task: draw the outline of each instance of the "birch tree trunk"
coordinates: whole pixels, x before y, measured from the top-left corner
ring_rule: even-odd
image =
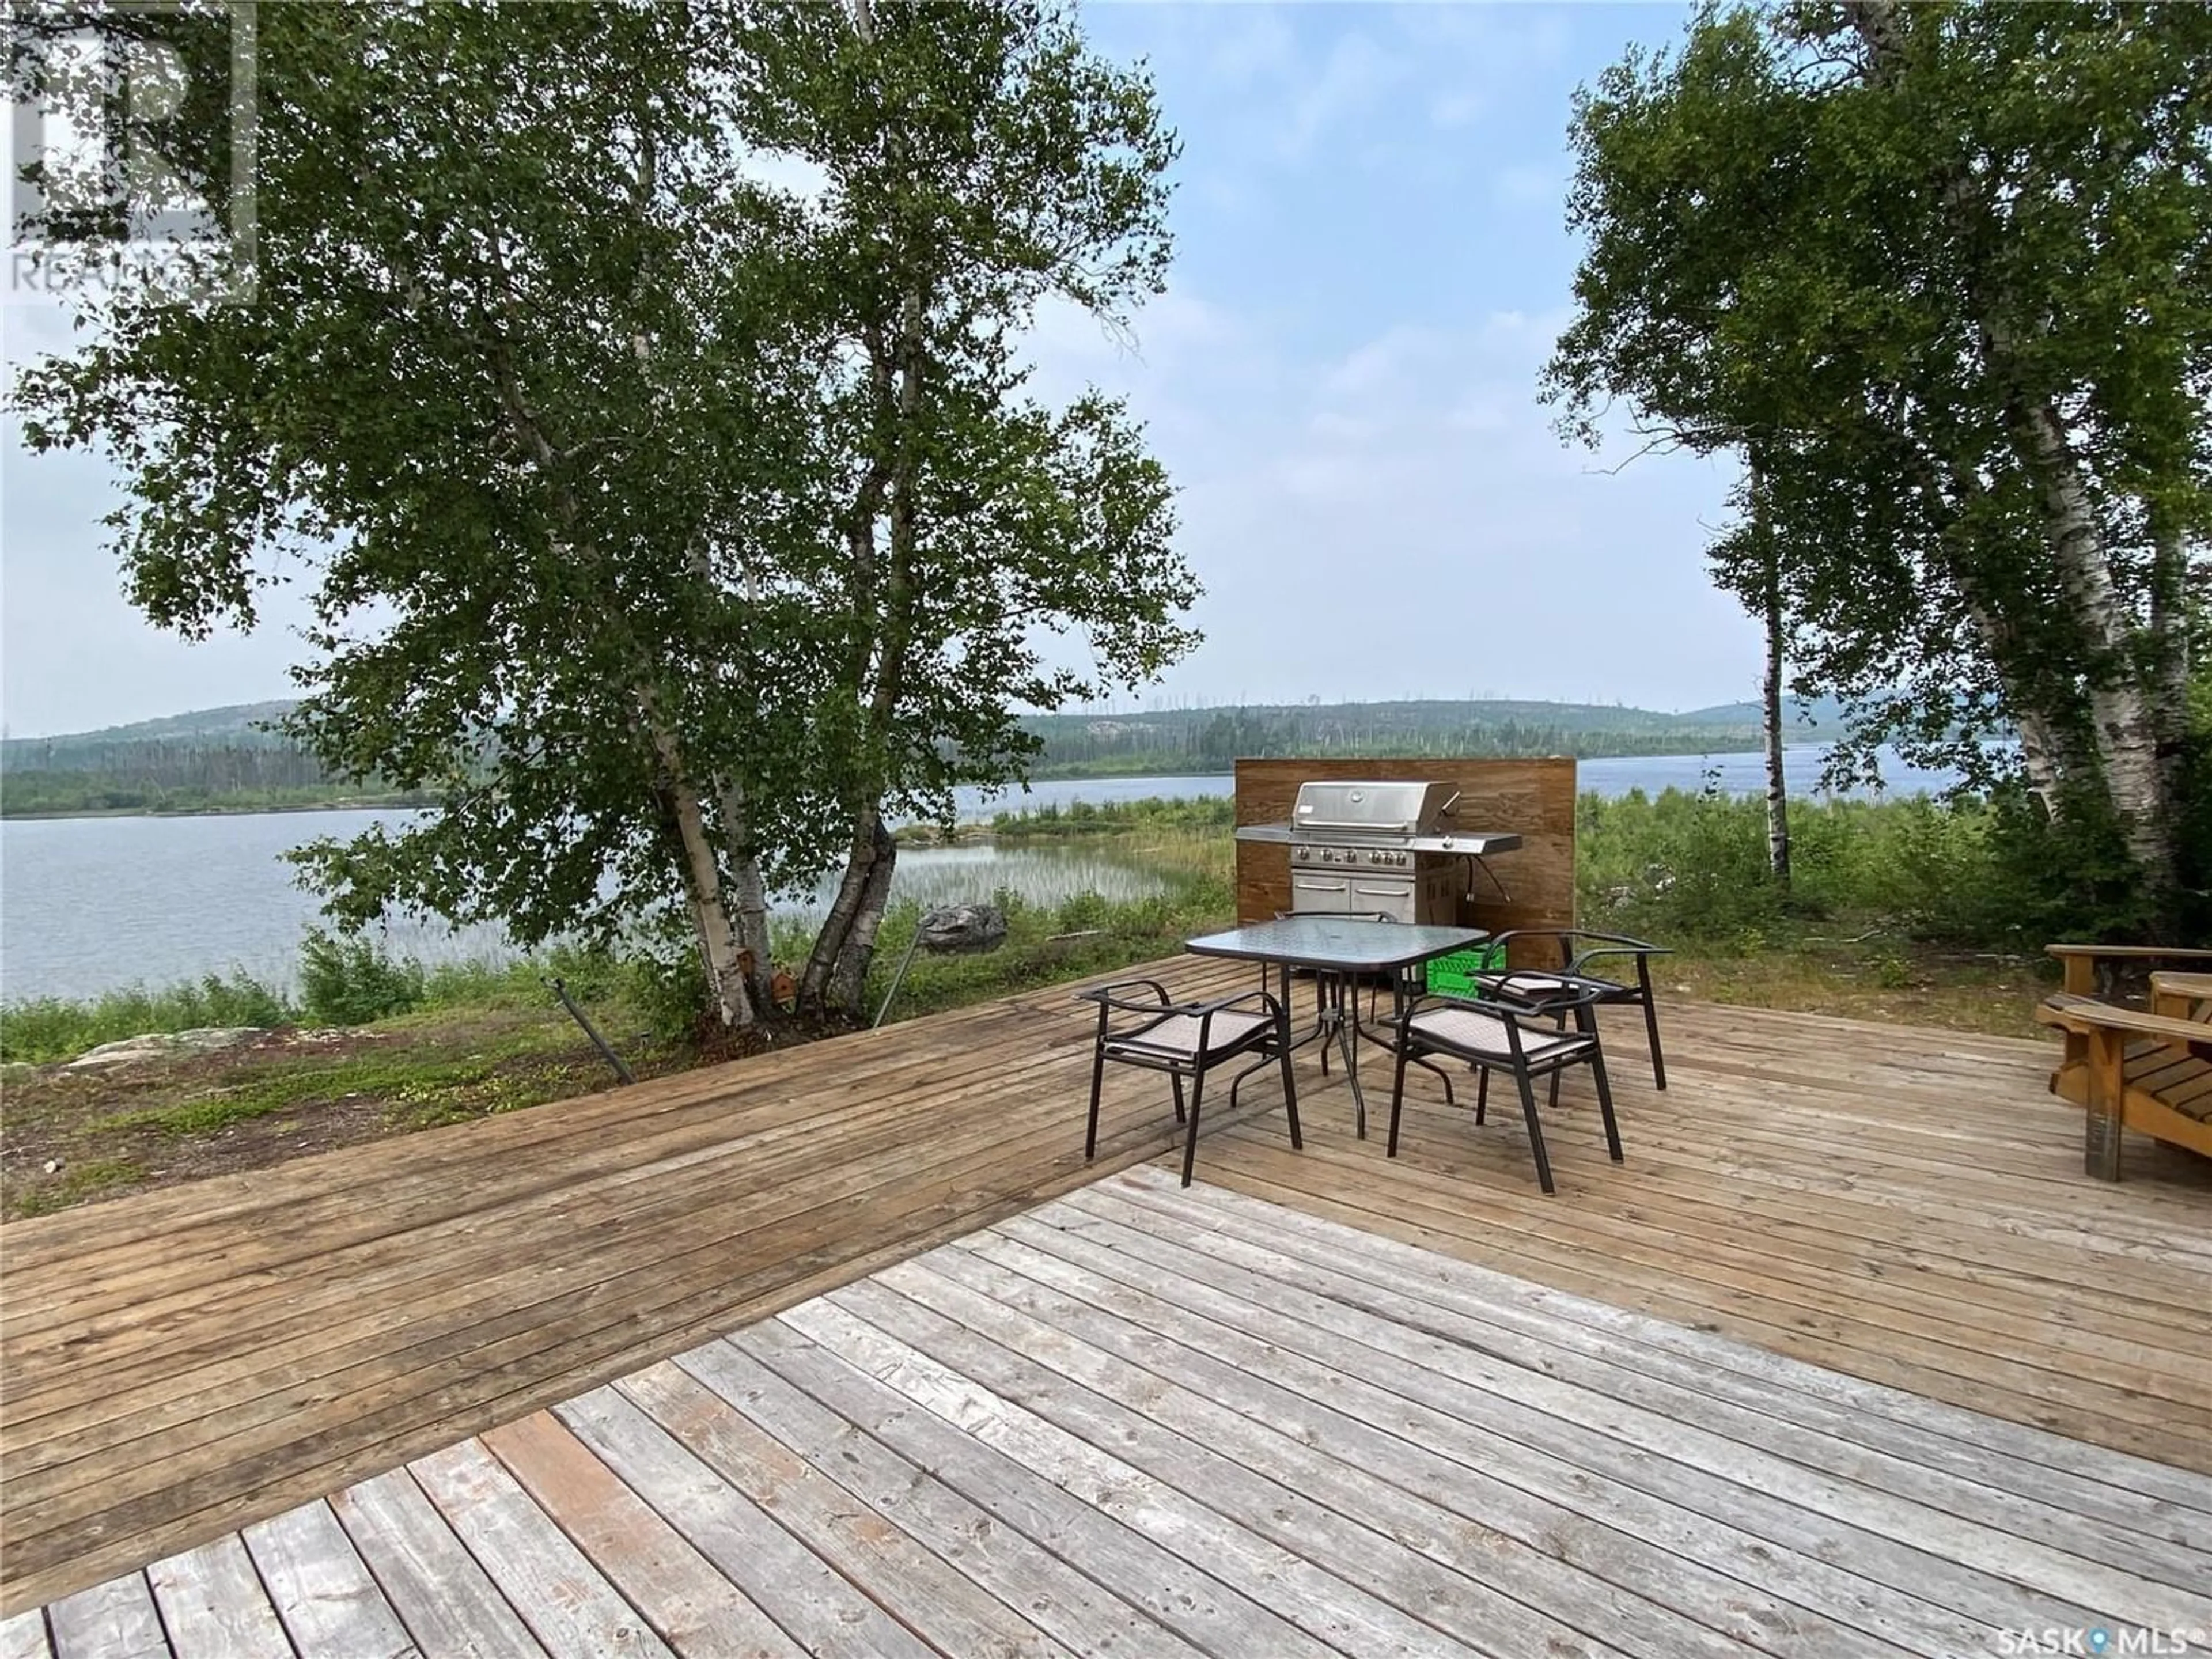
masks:
[[[741,959],[741,946],[723,897],[721,876],[697,791],[686,776],[675,738],[658,721],[648,702],[643,713],[663,775],[662,789],[681,842],[686,873],[687,899],[715,1009],[725,1026],[743,1027],[756,1022],[757,1012]]]
[[[2106,788],[2127,848],[2155,890],[2168,890],[2176,877],[2174,850],[2167,836],[2171,821],[2168,770],[2160,756],[2160,718],[2136,661],[2136,640],[2113,580],[2112,568],[2080,467],[2057,411],[2046,398],[2023,399],[2015,422],[2024,458],[2037,482],[2047,544],[2089,659],[2088,692],[2096,748]]]
[[[2154,892],[2170,892],[2176,877],[2176,850],[2170,841],[2172,779],[2160,751],[2160,716],[2138,661],[2139,648],[2160,642],[2142,641],[2114,583],[2112,568],[2081,464],[2049,387],[2034,383],[2023,364],[2002,293],[1992,292],[1987,272],[1966,285],[1992,380],[2007,390],[2007,416],[2015,453],[2035,487],[2046,547],[2081,644],[2094,753],[2102,793],[2118,821],[2125,845]],[[1845,10],[1867,53],[1866,77],[1872,85],[1894,86],[1909,69],[1904,12],[1896,0],[1846,0]],[[1962,246],[1978,247],[1985,239],[1990,213],[1964,168],[1954,167],[1942,182],[1943,204]]]
[[[734,902],[733,927],[740,957],[750,960],[749,989],[757,1011],[770,1007],[770,985],[773,970],[766,890],[758,860],[750,848],[750,830],[744,791],[741,785],[725,783],[719,793],[721,836],[729,878],[726,887]]]
[[[1764,623],[1765,634],[1765,663],[1762,687],[1762,720],[1765,737],[1767,789],[1766,809],[1770,872],[1776,883],[1786,891],[1791,881],[1791,847],[1784,756],[1784,620],[1779,550],[1771,543],[1763,478],[1754,471],[1752,483],[1754,533],[1759,537],[1765,562]]]
[[[837,957],[830,983],[830,994],[842,1006],[858,1012],[863,1007],[866,982],[887,902],[896,860],[896,842],[878,816],[874,822],[870,838],[870,854],[860,882],[853,921]]]

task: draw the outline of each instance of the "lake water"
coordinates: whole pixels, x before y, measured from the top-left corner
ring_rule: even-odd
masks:
[[[350,836],[374,820],[404,821],[408,812],[320,811],[203,817],[0,820],[0,1000],[87,996],[139,982],[155,986],[236,967],[276,984],[291,984],[301,933],[316,917],[318,901],[293,884],[284,851],[320,836]],[[1161,890],[1162,881],[1139,864],[1096,851],[1040,845],[1001,849],[982,845],[901,850],[895,894],[931,904],[981,898],[1005,886],[1045,904],[1091,890],[1120,900]],[[1763,791],[1763,768],[1757,754],[1595,759],[1580,763],[1581,786],[1608,794],[1699,787],[1709,767],[1728,791]],[[963,790],[958,807],[964,819],[1021,806],[1228,794],[1234,783],[1226,775],[1060,781],[1034,785],[1027,796],[991,797]],[[395,924],[383,937],[394,950],[433,962],[502,954],[499,931]],[[1949,775],[1915,773],[1886,765],[1893,792],[1929,791],[1948,786]],[[1792,778],[1808,781],[1817,773],[1818,748],[1790,750]]]

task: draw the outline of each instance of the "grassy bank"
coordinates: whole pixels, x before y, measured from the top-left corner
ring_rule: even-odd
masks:
[[[311,939],[303,949],[296,992],[236,974],[81,1000],[47,999],[0,1008],[0,1056],[13,1063],[0,1115],[0,1214],[25,1216],[420,1129],[468,1121],[611,1086],[612,1072],[541,981],[556,973],[639,1078],[645,1079],[752,1051],[758,1038],[735,1041],[694,1018],[698,990],[691,969],[568,950],[530,961],[429,967],[392,957],[364,942]],[[998,951],[978,956],[914,955],[890,1016],[895,1020],[1173,953],[1186,936],[1224,922],[1232,908],[1226,836],[1154,830],[1142,838],[1142,854],[1166,876],[1166,893],[1119,904],[1088,896],[1044,907],[1002,891],[1009,933]],[[247,1043],[209,1053],[176,1053],[117,1070],[68,1068],[52,1064],[124,1037],[214,1026],[269,1028]],[[886,916],[863,1007],[873,1016],[921,920],[918,905],[898,903]],[[805,941],[779,938],[779,956],[794,960]]]
[[[295,990],[235,975],[80,1001],[47,1000],[0,1008],[0,1057],[15,1063],[0,1120],[0,1206],[17,1216],[605,1088],[612,1073],[540,981],[558,973],[640,1077],[657,1076],[748,1051],[692,1018],[699,992],[692,969],[560,951],[533,961],[426,968],[357,943],[313,939],[304,949]],[[2068,931],[2003,811],[1975,803],[1798,804],[1796,873],[1786,890],[1768,878],[1760,804],[1670,792],[1657,798],[1583,799],[1577,842],[1583,921],[1674,946],[1661,969],[1663,994],[2025,1035],[2048,971],[2040,946]],[[1046,809],[996,819],[991,832],[1003,841],[1098,842],[1158,872],[1166,890],[1152,898],[1112,902],[1090,894],[1047,906],[1002,891],[1009,936],[985,956],[914,956],[891,1012],[896,1020],[1175,954],[1188,936],[1227,923],[1233,913],[1233,805],[1219,799]],[[161,1058],[121,1072],[68,1071],[52,1063],[124,1036],[204,1026],[270,1027],[245,1048]],[[908,902],[887,915],[861,1014],[873,1017],[913,937],[920,907]],[[795,960],[806,941],[780,935],[778,957]]]

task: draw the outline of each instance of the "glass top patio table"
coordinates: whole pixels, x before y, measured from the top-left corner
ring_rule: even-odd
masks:
[[[1358,1038],[1367,1034],[1361,1030],[1357,990],[1345,996],[1346,981],[1364,974],[1390,974],[1395,1003],[1402,1010],[1407,970],[1428,961],[1483,944],[1492,936],[1481,929],[1311,915],[1285,917],[1186,940],[1184,948],[1194,954],[1252,960],[1280,970],[1284,1006],[1288,1007],[1288,976],[1293,966],[1315,969],[1324,983],[1322,1011],[1316,1030],[1292,1047],[1320,1039],[1326,1073],[1328,1044],[1333,1036],[1344,1057],[1358,1138],[1366,1136],[1366,1108],[1358,1068]]]
[[[1232,957],[1342,973],[1399,971],[1483,943],[1491,937],[1486,930],[1313,915],[1281,918],[1186,940],[1185,950],[1196,954]]]

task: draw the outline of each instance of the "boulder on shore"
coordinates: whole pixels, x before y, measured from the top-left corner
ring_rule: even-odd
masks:
[[[176,1056],[181,1054],[212,1052],[242,1046],[267,1035],[268,1027],[209,1027],[172,1032],[149,1033],[104,1044],[63,1064],[62,1070],[102,1069]]]

